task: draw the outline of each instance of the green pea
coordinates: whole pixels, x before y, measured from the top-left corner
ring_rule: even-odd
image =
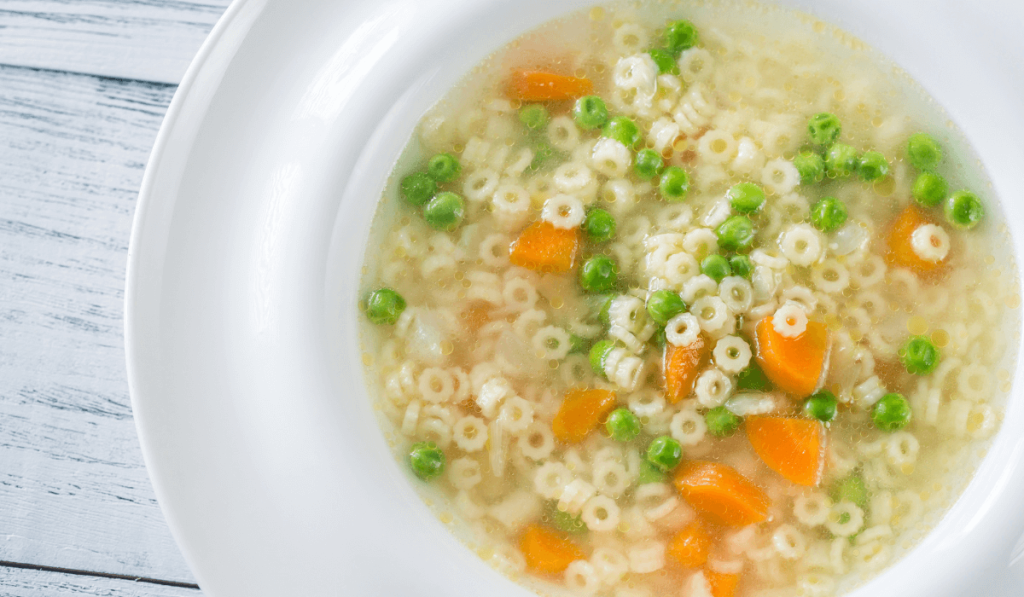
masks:
[[[596,243],[604,243],[614,238],[616,231],[616,223],[614,218],[608,211],[598,208],[593,208],[588,211],[582,227],[590,241]]]
[[[602,135],[620,142],[628,148],[633,149],[638,146],[642,138],[641,132],[638,126],[630,119],[624,116],[618,116],[610,119],[604,126],[602,130]]]
[[[729,199],[731,208],[735,211],[741,213],[753,213],[760,209],[766,200],[764,191],[758,185],[747,182],[743,182],[735,185],[727,191],[726,196]]]
[[[665,324],[674,317],[685,311],[687,307],[685,303],[678,294],[670,290],[662,289],[653,292],[648,298],[646,306],[647,311],[653,321],[661,325]]]
[[[381,288],[370,293],[365,300],[365,313],[372,323],[379,325],[391,325],[397,321],[406,307],[406,302],[400,294],[389,288]]]
[[[672,471],[680,462],[682,458],[682,449],[678,441],[669,436],[661,436],[654,439],[648,447],[646,455],[648,461],[655,466],[664,472]]]
[[[428,161],[427,172],[439,183],[451,182],[457,179],[461,172],[461,166],[457,158],[450,154],[444,153],[435,155]]]
[[[867,182],[872,182],[884,178],[889,174],[890,168],[889,164],[884,155],[877,151],[866,151],[860,156],[857,171],[861,179]]]
[[[669,166],[662,173],[659,184],[659,189],[663,197],[670,202],[678,202],[684,200],[688,192],[690,184],[689,177],[686,171],[677,166]]]
[[[623,408],[619,408],[610,413],[606,422],[606,428],[610,437],[615,441],[626,442],[633,440],[641,431],[641,421],[634,413],[627,409]]]
[[[810,417],[826,423],[831,422],[835,417],[837,413],[837,400],[834,394],[827,390],[821,390],[808,398],[804,404],[804,411],[806,415]]]
[[[518,115],[520,122],[528,129],[532,131],[538,131],[546,127],[549,121],[549,116],[547,108],[540,104],[529,104],[520,108]]]
[[[667,342],[666,331],[664,327],[659,327],[654,334],[650,340],[660,349],[664,349]]]
[[[611,295],[599,295],[596,303],[598,315],[598,320],[605,326],[610,326],[610,318],[609,313],[611,304],[615,297]]]
[[[915,375],[925,375],[933,371],[937,366],[940,360],[940,354],[938,349],[927,336],[919,335],[910,337],[899,353],[902,363],[908,372]]]
[[[890,393],[885,395],[872,407],[871,415],[876,427],[884,431],[896,431],[905,427],[911,421],[912,413],[909,403],[905,397],[897,393]]]
[[[637,176],[643,180],[648,180],[660,174],[664,167],[664,162],[662,156],[656,151],[652,149],[642,149],[637,153],[634,164],[634,170]]]
[[[534,156],[530,165],[530,170],[535,171],[541,169],[552,160],[557,158],[562,154],[546,140],[538,138],[533,141],[532,146],[534,152]]]
[[[942,149],[936,140],[926,133],[921,132],[910,136],[907,145],[907,155],[909,160],[914,167],[922,171],[931,171],[935,169],[942,160]]]
[[[684,20],[680,20],[669,23],[666,27],[663,35],[666,48],[674,54],[678,54],[685,50],[697,45],[699,41],[699,34],[696,28],[690,21]]]
[[[740,372],[737,378],[737,390],[769,391],[774,387],[756,361],[751,361],[748,367]]]
[[[742,420],[741,418],[730,411],[724,406],[718,406],[708,410],[705,414],[705,421],[708,431],[713,435],[717,437],[727,437],[732,435],[738,428]]]
[[[441,192],[436,195],[425,205],[423,215],[427,223],[434,229],[451,231],[457,228],[462,223],[465,213],[465,206],[462,197],[452,192]]]
[[[825,158],[826,172],[830,178],[843,178],[851,176],[857,170],[859,163],[857,150],[851,146],[840,143],[835,143],[829,149]]]
[[[400,193],[407,202],[417,207],[421,206],[430,200],[437,191],[437,185],[435,180],[428,174],[424,172],[416,172],[403,178],[400,184]]]
[[[678,75],[680,71],[674,55],[666,49],[660,48],[652,48],[647,52],[657,66],[660,74],[671,74]]]
[[[618,285],[618,269],[616,263],[609,257],[605,255],[595,255],[586,261],[580,269],[580,282],[585,291],[602,293],[612,290]]]
[[[840,200],[834,197],[823,197],[812,206],[810,217],[812,225],[824,232],[830,232],[836,230],[846,222],[848,215],[847,209],[844,203]]]
[[[816,144],[827,147],[835,143],[841,132],[841,123],[836,115],[829,113],[820,113],[811,117],[808,123],[808,133],[812,141]]]
[[[589,340],[575,334],[570,334],[570,347],[569,354],[585,354],[589,352],[590,346]]]
[[[735,251],[744,250],[750,247],[754,239],[754,229],[751,220],[745,216],[739,215],[730,217],[720,224],[715,230],[718,240],[719,247],[729,251]]]
[[[834,502],[848,501],[856,505],[861,508],[865,508],[868,503],[868,490],[865,483],[861,477],[852,475],[837,482],[832,491],[832,498]]]
[[[642,485],[650,483],[659,483],[667,481],[667,475],[655,465],[646,460],[642,460],[640,465],[636,485]]]
[[[917,202],[923,206],[928,207],[933,207],[938,205],[947,197],[948,187],[946,180],[942,176],[929,172],[923,172],[917,178],[912,188],[912,195]]]
[[[608,120],[609,114],[605,103],[599,96],[585,96],[578,99],[575,104],[573,110],[573,116],[578,126],[585,130],[591,130],[604,126]]]
[[[592,368],[597,375],[605,377],[604,364],[608,355],[615,347],[614,342],[607,340],[603,340],[594,344],[591,348],[588,356]]]
[[[552,525],[562,532],[578,534],[588,531],[588,528],[579,514],[575,516],[567,512],[562,511],[557,508],[557,502],[550,502],[547,511],[548,517]]]
[[[409,460],[410,466],[415,475],[421,479],[426,481],[436,477],[443,473],[446,463],[445,455],[442,450],[435,445],[434,442],[419,442],[412,445],[409,452]]]
[[[947,221],[957,228],[966,229],[974,228],[984,216],[984,208],[979,198],[973,193],[966,190],[955,192],[946,202],[944,210]]]
[[[793,158],[793,163],[800,175],[801,179],[801,184],[807,185],[819,182],[823,180],[825,173],[825,163],[823,158],[817,153],[809,151],[803,151]]]
[[[733,255],[729,260],[730,268],[733,274],[745,278],[749,278],[753,271],[754,267],[749,257],[745,255]]]
[[[701,272],[711,278],[717,283],[731,274],[729,262],[725,257],[718,254],[711,254],[704,258],[700,264]]]

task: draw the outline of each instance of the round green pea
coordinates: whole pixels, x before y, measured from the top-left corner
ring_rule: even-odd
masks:
[[[598,208],[593,208],[588,211],[582,227],[590,241],[596,243],[604,243],[614,238],[616,231],[616,223],[614,218],[608,211]]]
[[[680,71],[674,55],[666,49],[660,48],[652,48],[647,52],[657,66],[660,74],[673,74],[678,75]]]
[[[727,191],[726,196],[729,200],[731,208],[735,211],[741,213],[753,213],[760,209],[765,202],[766,199],[764,191],[757,185],[749,182],[743,182],[735,185]]]
[[[717,437],[727,437],[733,434],[738,428],[741,422],[741,418],[727,409],[725,406],[718,406],[708,410],[705,414],[705,421],[708,432]]]
[[[664,167],[664,162],[662,156],[655,150],[646,148],[639,151],[636,156],[634,164],[634,170],[637,176],[643,180],[648,180],[656,176],[661,173]]]
[[[367,296],[364,308],[367,316],[371,322],[377,325],[390,325],[396,323],[407,305],[403,297],[395,291],[389,288],[382,288],[372,292]]]
[[[807,151],[803,151],[793,158],[793,163],[801,177],[801,184],[807,185],[819,182],[824,179],[825,171],[825,163],[823,158],[818,153]]]
[[[455,229],[462,223],[465,213],[465,204],[461,196],[452,192],[441,192],[434,196],[424,207],[423,215],[426,222],[434,229],[451,231]]]
[[[921,335],[910,337],[899,352],[900,359],[908,372],[915,375],[925,375],[933,371],[937,366],[940,360],[940,354],[938,349],[928,337]]]
[[[942,160],[942,149],[936,140],[926,133],[921,132],[910,136],[907,145],[907,156],[912,165],[916,168],[922,171],[931,171],[935,169]]]
[[[882,430],[891,432],[902,429],[910,422],[912,415],[910,405],[905,397],[897,393],[890,393],[885,395],[872,407],[871,415],[876,427]]]
[[[538,104],[530,104],[520,108],[518,115],[520,122],[528,129],[532,131],[537,131],[547,126],[549,119],[548,111],[545,106]]]
[[[451,182],[457,179],[461,172],[461,166],[457,158],[450,154],[444,153],[435,155],[428,161],[427,172],[439,183]]]
[[[684,20],[680,20],[669,23],[666,27],[663,35],[666,48],[672,53],[677,54],[698,44],[699,40],[699,34],[696,28],[690,21]]]
[[[573,110],[573,117],[579,127],[585,130],[590,130],[602,127],[608,122],[609,113],[605,103],[599,96],[585,96],[578,99],[575,104]]]
[[[682,457],[682,448],[678,441],[669,436],[661,436],[654,439],[648,447],[646,455],[648,461],[656,467],[664,472],[672,471],[681,461]]]
[[[548,509],[548,513],[549,519],[552,525],[561,531],[568,533],[577,534],[585,532],[589,529],[582,520],[580,513],[575,516],[567,512],[557,509],[557,503],[553,502]]]
[[[603,340],[594,344],[591,348],[588,357],[593,371],[600,376],[605,377],[604,364],[608,355],[615,347],[614,342],[607,340]]]
[[[917,202],[923,206],[928,207],[933,207],[938,205],[947,197],[948,187],[946,180],[942,176],[929,172],[923,172],[917,178],[912,188],[912,195]]]
[[[830,232],[835,230],[842,226],[846,221],[848,216],[848,212],[844,203],[840,200],[834,197],[823,197],[812,206],[810,217],[812,225],[824,232]]]
[[[711,254],[704,258],[700,264],[701,272],[711,278],[717,283],[731,274],[731,269],[728,261],[724,256],[717,254]]]
[[[684,201],[690,186],[689,176],[686,171],[677,166],[670,166],[665,169],[660,178],[659,187],[661,194],[667,201],[674,202]]]
[[[610,326],[610,317],[609,313],[611,305],[615,297],[611,295],[599,295],[595,297],[597,300],[595,304],[598,314],[598,320],[605,326]]]
[[[840,120],[834,114],[828,113],[820,113],[811,117],[808,123],[808,133],[812,141],[817,144],[827,147],[833,144],[838,138],[842,129]]]
[[[866,507],[868,503],[868,490],[865,483],[861,477],[854,475],[845,478],[836,483],[832,491],[832,498],[834,502],[848,501],[862,508]]]
[[[606,422],[606,428],[610,437],[615,441],[626,442],[633,440],[641,431],[641,421],[634,413],[627,409],[623,408],[619,408],[610,413]]]
[[[641,132],[638,126],[630,119],[624,116],[618,116],[610,119],[604,126],[602,130],[602,135],[620,142],[628,148],[633,149],[638,146],[642,138]]]
[[[984,216],[984,208],[979,198],[973,193],[966,190],[955,192],[946,202],[944,210],[947,221],[957,228],[966,229],[974,228]]]
[[[771,391],[772,387],[771,382],[757,363],[752,360],[749,366],[738,374],[737,379],[737,390]]]
[[[670,290],[662,289],[654,292],[648,297],[646,308],[648,313],[652,320],[661,325],[665,325],[669,320],[685,311],[687,307],[682,298],[676,293]]]
[[[400,185],[400,192],[407,202],[418,207],[423,205],[429,201],[437,192],[437,183],[430,175],[424,172],[416,172],[403,178]]]
[[[860,156],[857,171],[861,179],[867,182],[871,182],[882,179],[888,175],[890,170],[890,166],[884,155],[877,151],[866,151]]]
[[[849,145],[841,143],[835,143],[829,149],[825,158],[826,172],[830,178],[843,178],[851,176],[857,170],[859,163],[859,157],[856,149]]]
[[[719,247],[729,251],[735,251],[744,250],[750,247],[754,239],[754,229],[753,224],[750,219],[745,216],[739,215],[730,217],[720,224],[715,230],[718,241]]]
[[[805,402],[803,407],[806,415],[825,423],[831,422],[835,417],[837,413],[837,400],[834,394],[827,390],[821,390],[808,398]]]
[[[534,157],[531,162],[530,169],[535,171],[541,168],[552,159],[558,156],[559,152],[547,141],[542,139],[537,139],[533,144]]]
[[[409,452],[409,460],[410,466],[415,475],[421,479],[426,481],[436,477],[443,473],[446,463],[445,455],[441,449],[436,446],[433,442],[419,442],[412,445]]]
[[[745,278],[749,278],[753,271],[754,267],[749,257],[745,255],[733,255],[729,260],[730,268],[733,274]]]
[[[605,255],[595,255],[586,261],[580,269],[580,282],[585,291],[601,293],[611,291],[618,285],[618,269],[616,263],[609,257]]]
[[[589,351],[590,343],[587,339],[575,334],[570,334],[570,347],[569,354],[587,354]]]
[[[642,460],[640,466],[636,484],[641,485],[651,483],[658,483],[666,481],[667,475],[656,466],[646,460]]]

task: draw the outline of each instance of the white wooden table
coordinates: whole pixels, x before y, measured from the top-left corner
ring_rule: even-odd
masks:
[[[0,596],[201,596],[160,512],[142,461],[130,407],[122,339],[123,287],[130,227],[143,170],[164,113],[188,64],[230,0],[0,0]]]

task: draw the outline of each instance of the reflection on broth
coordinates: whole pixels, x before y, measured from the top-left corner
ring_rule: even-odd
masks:
[[[540,593],[631,596],[836,595],[894,563],[934,525],[968,481],[1001,419],[1019,328],[1017,271],[996,199],[962,136],[915,83],[856,39],[807,16],[758,4],[704,3],[608,5],[571,15],[526,34],[484,61],[424,117],[383,194],[364,277],[365,361],[385,433],[443,521],[489,563]]]

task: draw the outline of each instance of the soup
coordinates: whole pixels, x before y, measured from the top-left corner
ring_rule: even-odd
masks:
[[[539,592],[632,596],[835,595],[893,563],[934,525],[968,481],[1000,421],[1019,323],[1016,268],[995,198],[962,136],[918,86],[861,42],[805,15],[753,4],[600,6],[547,24],[491,55],[425,117],[387,184],[374,226],[382,251],[367,251],[363,302],[367,380],[377,394],[381,423],[404,467],[445,522],[489,563]]]

